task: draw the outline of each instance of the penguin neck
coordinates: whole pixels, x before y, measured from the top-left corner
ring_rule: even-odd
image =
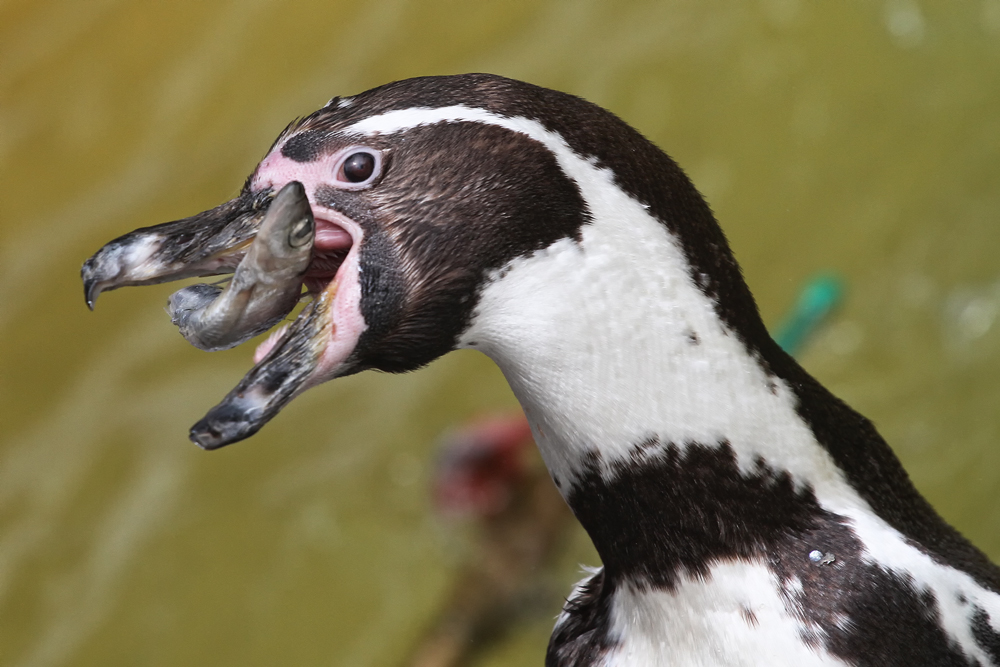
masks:
[[[680,477],[691,457],[700,458],[701,473],[755,485],[781,478],[789,483],[788,493],[820,496],[828,509],[857,504],[857,496],[796,410],[797,398],[783,379],[769,373],[756,354],[718,317],[716,303],[696,285],[679,243],[642,205],[624,195],[616,204],[617,218],[597,217],[582,227],[579,239],[565,239],[503,267],[482,290],[472,323],[459,344],[483,351],[499,365],[523,407],[553,478],[597,543],[595,532],[581,513],[581,495],[608,493],[605,485],[632,474],[646,474],[667,462]],[[661,494],[646,500],[654,505],[672,502]],[[706,508],[690,505],[690,513],[703,513]]]
[[[653,440],[682,448],[687,442],[710,446],[729,443],[743,470],[751,470],[761,458],[770,467],[788,472],[801,483],[819,485],[840,480],[835,466],[796,411],[796,397],[781,378],[769,374],[736,333],[729,330],[717,315],[714,302],[695,285],[678,243],[670,233],[635,202],[627,221],[598,219],[582,227],[580,241],[565,239],[533,255],[515,260],[483,289],[473,324],[463,338],[463,345],[482,350],[500,366],[525,410],[551,471],[557,479],[571,483],[594,457],[600,458],[603,472],[616,461],[629,460],[640,446]]]

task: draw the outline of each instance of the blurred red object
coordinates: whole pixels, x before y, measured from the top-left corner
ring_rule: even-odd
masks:
[[[526,418],[519,414],[512,416],[493,416],[477,420],[445,436],[441,448],[433,483],[435,509],[446,516],[479,517],[494,516],[504,511],[509,505],[518,485],[528,473],[529,464],[526,450],[533,446],[531,431]]]
[[[435,509],[448,517],[461,517],[475,522],[476,540],[466,562],[459,569],[451,594],[407,663],[415,667],[454,667],[467,664],[475,654],[503,635],[513,622],[539,603],[539,597],[553,597],[553,610],[559,609],[559,593],[544,583],[545,567],[560,550],[573,516],[552,482],[536,450],[526,418],[520,413],[479,418],[444,437],[432,488]]]

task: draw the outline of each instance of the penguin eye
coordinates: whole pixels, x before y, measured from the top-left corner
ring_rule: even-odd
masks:
[[[336,180],[349,188],[363,187],[370,184],[379,176],[381,168],[381,155],[372,149],[361,147],[344,150],[343,157],[336,170]]]
[[[342,168],[345,179],[353,183],[360,183],[370,178],[374,172],[375,164],[374,158],[370,153],[359,152],[353,154],[346,159]]]

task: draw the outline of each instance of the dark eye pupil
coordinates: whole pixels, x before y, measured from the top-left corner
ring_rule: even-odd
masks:
[[[371,177],[375,168],[375,159],[371,154],[363,152],[359,152],[351,155],[347,158],[343,164],[343,173],[347,181],[354,183],[363,182]]]

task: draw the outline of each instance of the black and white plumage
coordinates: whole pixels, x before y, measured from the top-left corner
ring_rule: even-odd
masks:
[[[329,379],[371,368],[396,372],[414,369],[457,347],[480,349],[499,365],[524,408],[552,477],[597,547],[604,566],[577,587],[557,622],[547,656],[548,665],[1000,665],[1000,570],[936,514],[913,486],[894,455],[869,422],[834,397],[772,343],[720,228],[693,185],[671,159],[612,114],[578,98],[486,74],[409,79],[342,99],[289,126],[251,176],[239,198],[199,216],[133,232],[105,246],[83,266],[89,300],[105,289],[232,270],[274,192],[291,181],[302,182],[316,218],[316,255],[305,280],[316,298],[288,330],[264,345],[249,375],[191,431],[197,443],[212,448],[249,436],[301,390]]]

